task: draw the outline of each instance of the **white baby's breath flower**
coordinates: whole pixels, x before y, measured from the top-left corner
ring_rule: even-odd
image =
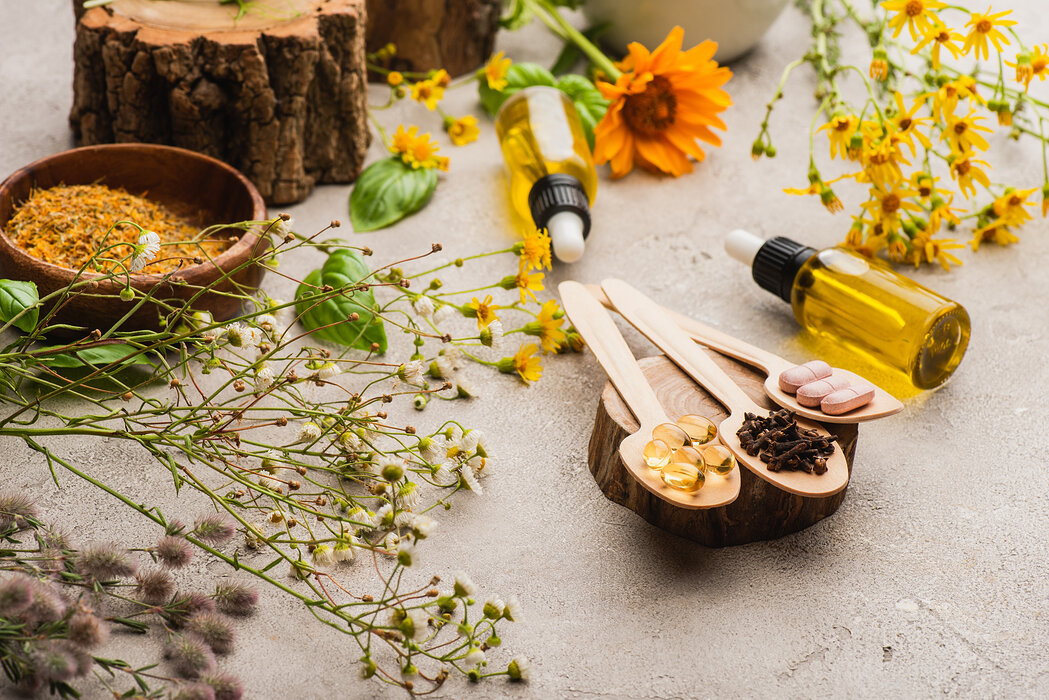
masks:
[[[277,236],[283,238],[293,232],[294,221],[290,216],[286,221],[282,216],[277,218],[274,224],[273,229]]]
[[[399,379],[410,385],[421,386],[424,382],[425,365],[421,361],[413,360],[402,365],[398,368],[397,375]]]
[[[488,461],[478,455],[475,455],[466,461],[466,467],[473,471],[476,476],[485,476],[490,473],[486,468],[487,462]]]
[[[385,503],[375,514],[375,520],[377,525],[384,527],[389,527],[393,525],[395,513],[391,504]]]
[[[516,595],[511,595],[506,601],[503,617],[511,622],[520,622],[523,618],[522,608],[518,598]]]
[[[473,492],[479,495],[483,494],[483,489],[480,484],[477,477],[471,468],[462,468],[459,473],[464,484]]]
[[[328,380],[340,374],[341,370],[337,363],[329,361],[323,364],[317,371],[317,377],[322,380]]]
[[[345,431],[340,435],[339,440],[340,445],[345,452],[350,453],[355,452],[360,450],[363,444],[359,436],[352,431]]]
[[[462,571],[457,571],[454,576],[454,591],[455,595],[464,598],[476,596],[477,590],[475,585],[466,573]]]
[[[394,518],[394,524],[399,527],[410,527],[413,519],[413,514],[406,510],[398,510]]]
[[[322,433],[320,426],[316,423],[312,421],[307,421],[301,426],[298,438],[298,442],[312,442],[318,439]]]
[[[461,350],[453,345],[443,348],[438,354],[439,356],[444,357],[452,363],[453,369],[458,370],[463,366],[463,358]]]
[[[263,363],[263,365],[256,371],[254,381],[254,392],[259,393],[264,392],[271,387],[274,381],[274,371],[267,363]]]
[[[410,526],[416,539],[424,539],[429,536],[438,525],[437,521],[430,517],[424,514],[414,515]]]
[[[370,513],[358,505],[348,511],[346,516],[351,522],[360,523],[361,529],[367,531],[371,531],[375,529],[378,521],[376,514]]]
[[[286,518],[286,514],[280,509],[277,509],[272,511],[268,514],[267,518],[271,523],[275,524],[279,524],[284,522]]]
[[[409,511],[413,510],[418,507],[420,498],[418,486],[413,482],[406,480],[397,487],[397,494],[400,501],[405,507]]]
[[[439,325],[450,319],[458,314],[457,309],[451,305],[443,304],[434,312],[433,319],[435,325]]]
[[[455,363],[449,358],[439,354],[431,364],[431,372],[435,372],[438,378],[447,379],[451,379],[455,371]]]
[[[263,488],[278,492],[281,492],[283,486],[282,482],[268,476],[262,475],[257,480],[258,485]]]
[[[504,329],[501,321],[495,320],[486,327],[481,330],[479,337],[482,344],[493,349],[498,349],[502,347],[504,340]]]
[[[320,544],[313,549],[312,556],[313,562],[318,566],[326,566],[334,563],[333,549],[330,545],[324,544]]]
[[[516,656],[511,661],[507,669],[509,678],[513,680],[524,681],[528,681],[530,676],[530,664],[527,658],[523,656]]]
[[[492,596],[484,604],[483,609],[483,613],[488,619],[497,620],[502,617],[505,608],[505,604],[501,599],[496,596]]]
[[[420,438],[418,446],[420,456],[429,463],[433,464],[437,464],[444,458],[447,449],[441,436]]]
[[[269,333],[273,333],[277,327],[277,319],[271,314],[263,314],[255,318],[255,323],[263,330]]]
[[[413,633],[410,638],[414,641],[420,641],[426,637],[429,631],[429,626],[428,624],[429,616],[424,609],[416,608],[408,611],[408,618],[412,621]]]
[[[394,532],[389,532],[384,539],[382,547],[390,553],[396,553],[401,539],[399,535]]]
[[[469,430],[464,433],[462,440],[462,448],[465,452],[470,453],[474,452],[478,444],[479,434],[477,430]]]
[[[431,298],[425,295],[419,295],[412,304],[414,312],[422,318],[429,318],[434,314],[435,310],[434,304]]]
[[[486,657],[483,651],[478,647],[472,646],[464,658],[463,663],[467,666],[476,666],[486,661]]]
[[[449,468],[447,464],[441,463],[433,475],[434,482],[441,486],[450,486],[458,482],[458,475],[453,473]]]
[[[160,238],[158,234],[151,231],[147,231],[140,235],[137,242],[133,247],[132,257],[130,263],[130,268],[132,272],[139,272],[150,262],[155,258],[160,249]]]
[[[408,540],[402,540],[398,543],[397,554],[398,562],[402,565],[408,567],[412,566],[415,562],[415,547],[413,543]]]
[[[468,381],[460,374],[455,379],[455,387],[457,398],[472,398],[478,395],[472,384]]]
[[[355,537],[351,537],[344,540],[341,539],[335,544],[332,555],[335,562],[353,562],[356,557],[356,548],[360,546],[360,541]]]

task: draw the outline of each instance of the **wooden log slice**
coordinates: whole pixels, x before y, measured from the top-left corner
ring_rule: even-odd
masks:
[[[738,499],[728,506],[706,510],[687,510],[675,507],[641,487],[621,462],[618,450],[621,441],[640,427],[612,384],[607,383],[602,393],[588,452],[589,468],[602,492],[611,500],[624,506],[659,528],[710,547],[721,547],[777,538],[803,529],[834,513],[844,498],[847,489],[827,498],[807,498],[784,492],[745,469],[741,469],[741,490]],[[671,419],[687,414],[705,415],[717,424],[727,416],[726,411],[712,396],[699,387],[664,355],[639,360],[642,369]],[[774,408],[762,390],[764,376],[735,361],[712,354],[715,360],[744,391],[764,407]],[[859,431],[855,424],[826,424],[826,428],[837,437],[851,469]]]
[[[402,71],[426,71],[443,67],[453,76],[464,74],[481,66],[492,52],[502,6],[501,0],[367,0],[368,19],[367,46],[369,52],[374,52],[388,43],[395,43],[398,52],[388,67]]]
[[[179,146],[218,158],[243,171],[269,203],[282,204],[303,200],[317,183],[348,183],[359,175],[370,138],[366,114],[365,0],[262,0],[249,15],[235,20],[230,6],[220,6],[216,0],[194,3],[151,0],[117,0],[111,5],[89,9],[78,17],[74,55],[74,100],[69,119],[78,143],[145,142]]]

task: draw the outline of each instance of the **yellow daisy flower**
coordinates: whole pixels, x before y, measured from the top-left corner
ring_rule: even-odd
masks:
[[[913,104],[910,110],[905,109],[903,96],[899,91],[895,91],[894,96],[896,107],[896,113],[889,122],[892,126],[895,134],[899,136],[902,142],[908,146],[912,155],[916,153],[915,146],[912,138],[917,139],[919,143],[927,149],[931,147],[931,143],[928,138],[919,128],[923,123],[932,121],[932,117],[919,117],[915,116],[917,112],[924,104],[924,99],[918,98]]]
[[[988,176],[979,166],[989,167],[986,161],[975,159],[973,152],[967,151],[953,156],[949,160],[951,177],[957,181],[961,193],[967,198],[975,194],[976,190],[973,180],[987,187],[991,184]]]
[[[522,269],[518,273],[514,278],[515,287],[519,290],[521,304],[525,304],[529,296],[534,302],[536,299],[535,292],[545,290],[542,282],[544,278],[544,274],[540,272],[529,272]]]
[[[920,206],[909,200],[918,194],[914,190],[906,189],[905,185],[900,187],[894,186],[884,187],[877,185],[869,190],[871,199],[861,206],[867,211],[875,224],[880,224],[882,232],[888,234],[897,231],[901,224],[900,216],[903,211],[921,212]]]
[[[454,145],[458,146],[462,146],[477,140],[479,136],[479,131],[477,119],[472,115],[468,115],[457,119],[450,117],[445,118],[445,128]]]
[[[1001,52],[1003,46],[1009,44],[1008,38],[997,28],[1015,25],[1017,21],[1000,19],[1012,12],[1009,10],[995,14],[990,14],[990,5],[985,13],[971,13],[970,19],[965,26],[971,28],[965,39],[963,50],[967,55],[972,48],[976,56],[985,59],[989,57],[988,41],[994,44],[997,51]]]
[[[857,130],[859,126],[859,119],[854,114],[839,114],[820,127],[818,131],[826,130],[830,145],[830,154],[832,158],[839,156],[843,159],[847,159],[849,142],[852,136]]]
[[[475,317],[478,325],[478,329],[482,330],[493,322],[499,320],[494,311],[502,307],[492,304],[492,295],[486,295],[483,301],[475,297],[465,306],[464,313],[467,317]]]
[[[501,359],[496,363],[496,367],[503,373],[517,373],[524,382],[535,382],[541,377],[542,367],[540,359],[534,356],[538,349],[537,345],[532,343],[522,345],[514,356]]]
[[[996,198],[993,204],[993,210],[998,219],[1006,225],[1016,227],[1021,226],[1032,218],[1025,208],[1030,204],[1026,199],[1033,194],[1037,188],[1022,190],[1011,190]]]
[[[500,92],[505,88],[508,83],[506,76],[513,60],[504,57],[504,52],[500,51],[492,56],[483,68],[483,74],[490,89]]]
[[[387,81],[388,85],[392,87],[397,87],[404,83],[404,78],[403,74],[397,71],[391,71],[387,76]]]
[[[961,244],[957,243],[955,239],[933,239],[923,232],[919,232],[913,241],[912,255],[916,268],[922,263],[921,257],[922,253],[928,263],[939,262],[945,271],[949,271],[951,264],[961,266],[962,262],[948,251],[965,247]]]
[[[523,240],[514,246],[514,252],[521,257],[518,271],[550,269],[551,265],[550,239],[546,231],[537,229],[526,233]]]
[[[941,66],[941,59],[940,54],[941,48],[946,48],[956,59],[960,57],[962,50],[956,43],[963,41],[964,37],[952,28],[941,26],[933,26],[912,50],[911,54],[917,54],[927,46],[931,44],[930,56],[933,69],[938,71]]]
[[[953,113],[961,100],[967,99],[981,104],[985,102],[977,92],[977,86],[975,81],[971,76],[963,75],[954,80],[947,82],[935,92],[921,95],[922,100],[931,96],[933,102],[932,113],[938,120],[946,122]]]
[[[941,135],[941,140],[947,140],[953,152],[960,153],[971,151],[975,148],[985,151],[989,149],[989,144],[983,136],[977,132],[981,131],[989,133],[993,130],[975,123],[985,117],[977,116],[971,111],[966,117],[954,119],[948,119]]]
[[[543,350],[550,353],[556,353],[559,345],[565,340],[567,334],[559,327],[565,322],[562,314],[555,300],[549,300],[543,304],[536,321],[528,323],[522,328],[525,334],[538,337]]]
[[[411,98],[425,105],[429,111],[434,111],[437,107],[438,102],[443,98],[444,91],[444,87],[432,78],[415,82],[411,87]]]
[[[912,40],[917,40],[919,34],[925,34],[932,28],[940,24],[940,20],[934,12],[945,7],[945,3],[937,0],[890,0],[881,3],[881,7],[888,12],[896,12],[894,16],[889,19],[888,26],[894,29],[893,37],[898,37],[905,25],[908,29]]]

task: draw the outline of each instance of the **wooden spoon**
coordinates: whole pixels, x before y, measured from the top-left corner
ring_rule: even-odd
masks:
[[[799,416],[826,423],[856,423],[889,416],[899,412],[904,408],[903,404],[890,394],[855,373],[839,368],[833,368],[833,375],[848,380],[853,387],[866,384],[874,387],[874,399],[864,406],[841,415],[829,415],[816,408],[801,406],[794,396],[780,389],[778,379],[780,373],[797,365],[784,358],[740,340],[691,318],[661,307],[664,314],[695,341],[719,353],[759,369],[766,374],[765,391],[769,398],[779,405],[794,411]],[[587,284],[587,289],[606,307],[615,308],[601,287]]]
[[[612,304],[626,320],[658,347],[676,364],[728,409],[730,415],[719,425],[719,436],[722,443],[735,454],[738,462],[759,477],[783,490],[802,496],[819,498],[833,495],[846,487],[849,479],[848,465],[840,446],[834,441],[834,452],[827,460],[828,471],[819,475],[796,471],[771,472],[757,456],[751,456],[742,447],[736,434],[743,423],[745,413],[749,412],[764,416],[768,412],[759,406],[736,385],[684,331],[680,329],[661,307],[621,280],[610,279],[603,282],[601,286]],[[799,419],[798,424],[805,428],[815,428],[822,434],[830,436],[822,426]]]
[[[644,488],[669,503],[687,509],[705,509],[727,505],[738,497],[740,486],[739,470],[734,470],[725,478],[709,478],[701,490],[691,493],[669,487],[663,483],[658,471],[647,467],[642,456],[642,450],[651,439],[652,430],[661,423],[673,422],[666,414],[611,317],[581,283],[566,281],[558,286],[564,310],[640,424],[638,431],[624,439],[620,445],[620,457],[629,471]]]

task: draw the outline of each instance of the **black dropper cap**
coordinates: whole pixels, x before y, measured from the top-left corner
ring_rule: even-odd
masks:
[[[752,276],[756,283],[764,289],[774,294],[791,304],[791,294],[795,277],[802,266],[807,260],[817,253],[815,249],[804,245],[786,237],[775,237],[766,241],[758,250],[753,259],[752,266]]]
[[[551,217],[560,212],[570,211],[579,216],[583,223],[583,239],[589,235],[591,220],[587,193],[578,179],[570,175],[562,173],[545,175],[534,183],[529,193],[528,203],[536,228],[545,229]]]

